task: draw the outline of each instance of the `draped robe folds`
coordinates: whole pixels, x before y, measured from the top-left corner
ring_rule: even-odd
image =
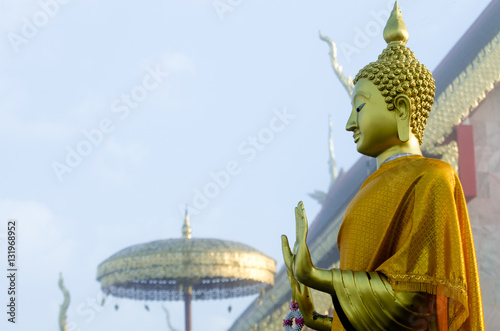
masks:
[[[378,272],[386,276],[394,291],[423,292],[447,298],[448,311],[437,311],[435,315],[447,316],[448,330],[484,330],[481,295],[473,240],[464,196],[458,176],[450,165],[442,161],[414,155],[395,159],[384,164],[366,180],[348,207],[337,240],[340,253],[340,269],[357,271]],[[335,314],[331,330],[342,330],[341,322]]]

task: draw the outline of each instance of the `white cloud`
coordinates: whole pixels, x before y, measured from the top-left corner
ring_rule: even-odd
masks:
[[[142,164],[149,151],[144,145],[134,142],[126,144],[121,143],[113,137],[110,137],[103,145],[104,153],[99,154],[99,158],[92,163],[92,172],[91,177],[97,177],[100,181],[114,185],[123,185],[129,183],[131,179],[130,174],[130,166],[137,166]]]
[[[2,210],[3,221],[10,219],[16,219],[16,236],[18,248],[18,256],[20,267],[26,270],[36,270],[40,271],[51,270],[60,270],[71,261],[71,255],[74,253],[77,246],[77,242],[69,237],[65,232],[66,227],[62,221],[57,219],[51,211],[45,204],[35,201],[22,201],[7,199],[2,199],[0,202],[0,210]],[[5,226],[0,229],[2,233],[7,230]]]
[[[177,52],[165,51],[158,56],[147,57],[142,60],[140,64],[142,70],[146,70],[146,68],[151,67],[155,67],[157,64],[161,69],[163,71],[165,71],[171,74],[174,73],[195,73],[196,69],[195,64],[190,56],[181,52]],[[167,80],[168,83],[168,77]]]
[[[83,121],[88,122],[88,121],[95,122],[103,116],[103,110],[110,108],[106,103],[102,97],[97,97],[95,96],[88,98],[81,103],[77,106],[72,109],[72,113],[74,114],[79,121]]]
[[[5,136],[11,138],[26,139],[32,141],[44,140],[55,141],[64,141],[70,138],[74,134],[74,130],[67,124],[60,121],[58,122],[53,122],[45,120],[33,122],[22,120],[14,114],[14,110],[18,108],[15,102],[11,101],[0,105],[0,112],[2,119],[0,122],[0,131]]]
[[[118,158],[122,159],[121,161],[127,160],[127,159],[131,161],[135,164],[140,164],[144,159],[148,152],[147,148],[143,145],[139,143],[120,144],[114,137],[112,137],[106,141],[105,146],[106,153],[114,158]]]
[[[41,203],[33,201],[19,201],[7,199],[3,200],[0,200],[0,208],[5,219],[14,219],[19,222],[20,236],[22,237],[22,241],[36,245],[43,244],[47,241],[51,241],[60,237],[60,234],[57,228],[53,228],[49,233],[45,232],[50,223],[53,222],[54,216],[47,206]],[[40,238],[41,233],[44,233],[44,238]]]
[[[18,0],[2,0],[0,3],[0,19],[5,29],[11,31],[19,33],[19,29],[22,24],[22,17],[29,17],[38,9],[38,5],[36,2],[25,0],[26,1]]]
[[[177,52],[164,52],[161,57],[161,65],[165,70],[173,73],[186,72],[193,73],[195,70],[195,66],[192,60],[186,54]]]

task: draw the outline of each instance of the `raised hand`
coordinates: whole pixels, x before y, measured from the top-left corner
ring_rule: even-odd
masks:
[[[308,225],[303,202],[299,202],[295,209],[296,227],[296,239],[293,254],[290,248],[288,238],[284,235],[282,235],[282,250],[285,264],[292,275],[295,278],[304,284],[309,286],[308,282],[312,271],[315,268],[312,262],[307,244],[306,242],[308,230]]]
[[[332,279],[330,271],[314,268],[306,242],[308,230],[308,226],[303,203],[300,201],[295,209],[296,225],[296,239],[292,253],[286,236],[282,234],[282,249],[283,255],[292,292],[292,301],[297,302],[304,319],[306,325],[311,328],[323,331],[331,331],[332,319],[327,316],[319,315],[315,310],[309,286],[330,293],[333,288],[331,281]]]
[[[284,260],[287,267],[287,273],[292,292],[292,301],[297,302],[300,310],[304,318],[306,325],[311,326],[312,319],[315,313],[314,305],[312,299],[309,288],[297,280],[295,274],[297,258],[300,258],[303,254],[297,255],[299,248],[307,245],[305,241],[307,236],[307,221],[304,214],[302,201],[298,205],[295,209],[296,221],[296,240],[294,246],[294,254],[290,249],[289,243],[286,236],[282,234],[282,248]],[[304,224],[304,219],[306,223]]]
[[[282,248],[284,260],[288,270],[290,271],[293,277],[301,283],[305,285],[327,293],[333,293],[332,277],[331,270],[318,269],[313,264],[307,244],[308,224],[303,203],[300,201],[295,209],[296,227],[296,239],[293,254],[290,248],[288,238],[284,235],[282,235]]]

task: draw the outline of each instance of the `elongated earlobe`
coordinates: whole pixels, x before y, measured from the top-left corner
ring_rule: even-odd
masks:
[[[406,142],[409,140],[410,134],[411,102],[408,96],[404,94],[399,94],[394,100],[394,104],[395,108],[394,110],[396,118],[397,127],[398,133],[398,137],[402,142]]]

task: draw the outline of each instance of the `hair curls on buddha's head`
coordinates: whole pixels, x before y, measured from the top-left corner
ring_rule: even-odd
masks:
[[[396,3],[393,11],[384,31],[384,37],[388,44],[387,48],[379,56],[377,61],[369,64],[359,71],[353,82],[355,84],[362,78],[368,79],[375,84],[387,103],[387,109],[391,111],[395,109],[394,102],[395,97],[400,94],[406,94],[409,98],[411,102],[411,116],[410,123],[411,129],[421,145],[422,141],[424,129],[434,100],[435,92],[435,87],[434,80],[430,71],[415,58],[414,54],[405,44],[408,39],[408,33],[404,24],[399,8]]]

